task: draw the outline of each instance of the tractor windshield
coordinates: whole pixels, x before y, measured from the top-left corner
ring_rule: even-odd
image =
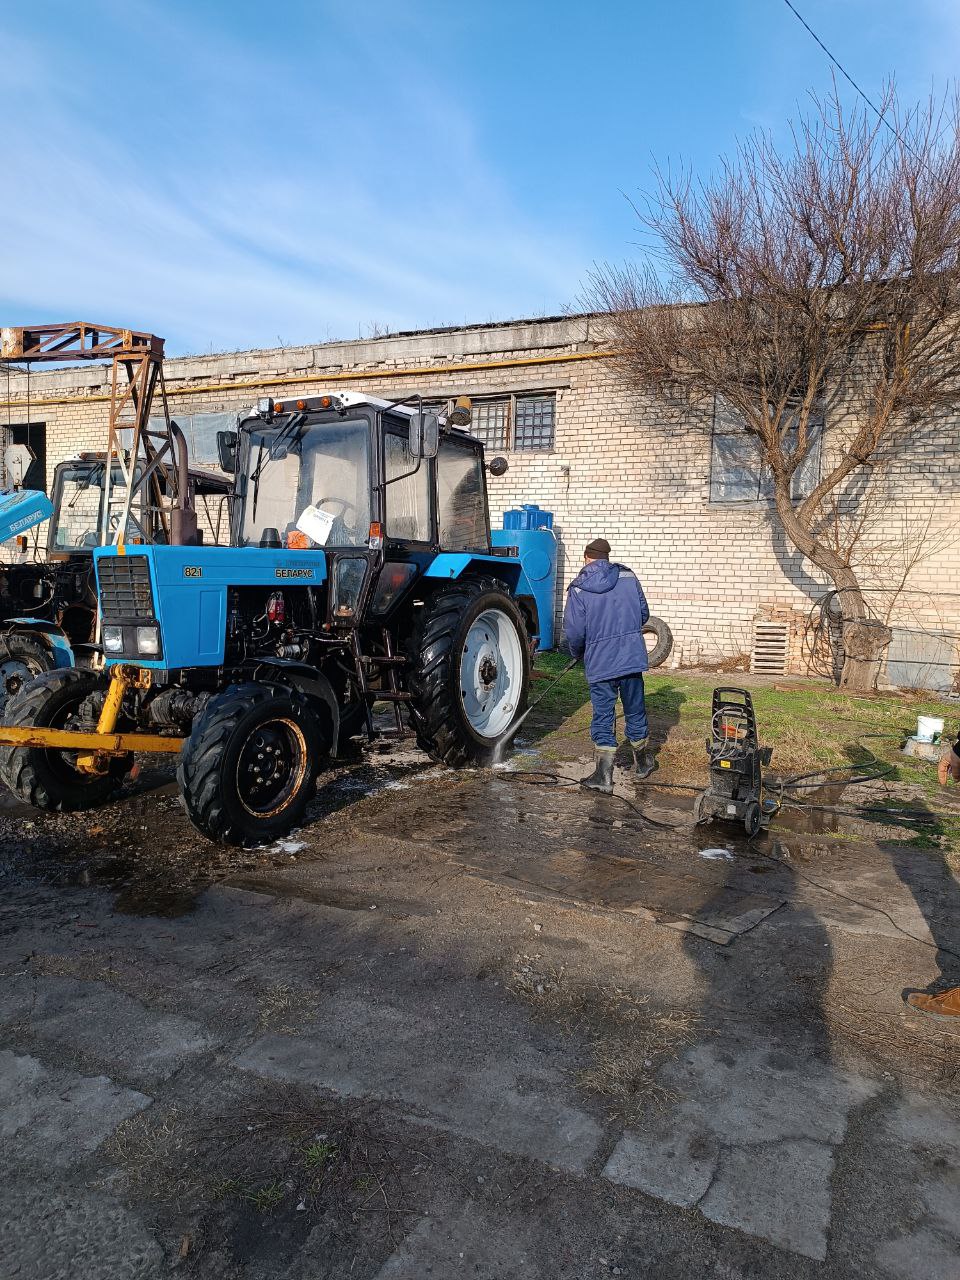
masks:
[[[100,525],[105,484],[105,467],[103,463],[78,462],[64,465],[57,469],[54,498],[54,514],[51,520],[52,539],[48,545],[51,551],[66,552],[89,550],[100,545]],[[114,464],[111,488],[111,513],[108,523],[110,534],[114,533],[121,516],[124,497],[124,483],[120,467]],[[141,521],[137,519],[138,513],[131,512],[124,539],[131,542],[145,540]]]
[[[371,519],[370,426],[365,419],[308,424],[291,433],[282,425],[251,432],[247,469],[248,479],[241,534],[247,545],[271,545],[276,534],[284,546],[288,535],[298,531],[306,535],[310,546],[366,547]]]

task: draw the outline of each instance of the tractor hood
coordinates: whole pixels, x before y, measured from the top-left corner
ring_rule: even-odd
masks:
[[[10,539],[49,518],[53,512],[53,505],[43,492],[20,489],[11,491],[0,490],[0,542]]]
[[[158,669],[217,666],[223,663],[230,588],[253,586],[282,588],[299,585],[319,585],[326,580],[326,558],[322,552],[284,549],[150,545],[97,547],[94,554],[103,627],[119,627],[123,637],[123,650],[111,652],[104,639],[105,659],[108,664],[121,661]],[[160,652],[152,657],[139,647],[137,628],[155,627],[159,630]]]

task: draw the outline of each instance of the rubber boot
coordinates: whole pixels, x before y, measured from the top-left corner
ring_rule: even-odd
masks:
[[[911,1007],[928,1014],[941,1017],[955,1017],[960,1018],[960,987],[953,987],[933,995],[921,992],[912,992],[907,997],[906,1003]]]
[[[634,778],[638,781],[648,778],[657,768],[658,764],[655,754],[649,749],[649,737],[630,743],[633,753],[634,763],[633,770]]]
[[[613,790],[613,778],[614,760],[616,752],[616,747],[595,747],[595,768],[593,773],[581,780],[582,786],[607,794],[611,794]]]

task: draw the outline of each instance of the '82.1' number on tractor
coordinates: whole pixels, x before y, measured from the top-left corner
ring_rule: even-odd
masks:
[[[190,579],[198,579],[202,577],[202,568],[199,566],[184,566],[183,573],[184,577]]]

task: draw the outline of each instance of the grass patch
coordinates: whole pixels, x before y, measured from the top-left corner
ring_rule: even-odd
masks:
[[[693,1039],[699,1019],[685,1010],[652,1007],[649,996],[609,984],[572,982],[563,967],[544,968],[536,956],[520,955],[507,982],[508,989],[538,1016],[584,1038],[588,1061],[575,1076],[578,1087],[604,1099],[618,1118],[629,1119],[647,1105],[667,1101],[669,1095],[657,1078],[660,1066]]]
[[[379,1120],[379,1112],[368,1105],[328,1101],[302,1088],[265,1089],[250,1100],[234,1102],[216,1115],[200,1115],[175,1108],[154,1107],[123,1122],[108,1142],[104,1152],[124,1172],[130,1191],[186,1212],[217,1204],[240,1206],[264,1215],[328,1214],[352,1223],[374,1214],[390,1233],[405,1229],[408,1215],[421,1213],[423,1205],[409,1201],[410,1189],[431,1165],[430,1155],[389,1134]]]
[[[655,671],[646,676],[647,709],[660,767],[655,781],[704,787],[708,776],[705,741],[710,731],[712,690],[719,684],[741,685],[751,690],[761,743],[774,747],[770,775],[787,776],[856,765],[885,770],[884,784],[896,788],[906,808],[916,808],[919,800],[935,800],[944,839],[960,841],[960,816],[943,811],[950,799],[938,785],[935,764],[901,755],[901,744],[915,731],[918,714],[941,715],[947,722],[947,734],[960,718],[960,708],[927,696],[846,693],[823,681],[790,679],[776,685],[754,683],[749,675],[722,676],[712,674]],[[528,736],[547,760],[579,758],[590,752],[589,730],[591,715],[589,691],[582,667],[577,667],[549,692],[545,680],[534,683],[533,698],[542,687],[546,694],[530,718]],[[558,675],[566,660],[564,654],[539,654],[535,668],[547,678]],[[841,801],[846,806],[856,802],[852,792]],[[625,738],[622,722],[618,722],[618,737]],[[812,800],[810,790],[797,796]]]

